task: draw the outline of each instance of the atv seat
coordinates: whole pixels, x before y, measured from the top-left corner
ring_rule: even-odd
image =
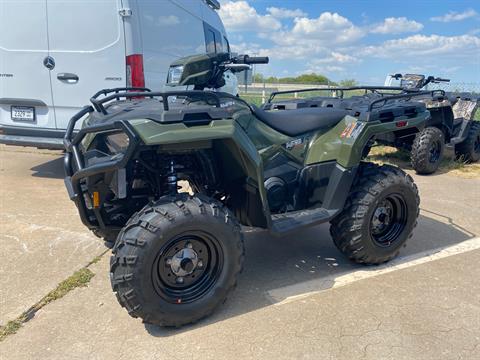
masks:
[[[341,109],[327,108],[302,108],[285,111],[265,111],[256,107],[252,106],[254,113],[260,121],[280,132],[289,136],[295,136],[319,129],[327,129],[333,127],[347,115],[347,111]]]

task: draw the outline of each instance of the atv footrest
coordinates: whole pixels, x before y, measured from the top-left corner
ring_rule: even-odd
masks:
[[[272,215],[272,227],[271,229],[272,233],[281,235],[300,228],[311,226],[329,221],[337,211],[332,211],[322,208],[316,208],[314,209],[302,210]]]

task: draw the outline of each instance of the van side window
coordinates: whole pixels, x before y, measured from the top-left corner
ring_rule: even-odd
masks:
[[[223,52],[222,36],[221,35],[219,31],[218,31],[208,24],[204,22],[204,29],[206,49],[207,53],[218,53]]]
[[[231,52],[229,43],[228,39],[224,36],[224,40],[227,52],[230,54],[230,52]]]
[[[207,53],[214,53],[216,52],[215,41],[215,35],[213,31],[209,29],[205,29],[205,37],[206,49]]]

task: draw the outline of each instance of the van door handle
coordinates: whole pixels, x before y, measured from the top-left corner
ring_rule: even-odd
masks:
[[[69,83],[74,83],[78,82],[79,78],[78,75],[71,73],[60,73],[57,75],[57,79]]]

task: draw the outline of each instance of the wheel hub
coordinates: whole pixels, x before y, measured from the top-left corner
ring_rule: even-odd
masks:
[[[170,259],[167,259],[167,266],[169,263],[172,273],[179,277],[181,277],[189,275],[194,272],[197,267],[199,260],[198,255],[193,248],[189,248],[187,243],[187,247],[180,250]]]
[[[375,234],[379,234],[383,232],[390,225],[391,221],[392,209],[391,205],[385,202],[380,204],[375,211],[372,220],[372,232]]]
[[[434,142],[431,147],[430,150],[430,156],[429,160],[431,163],[435,163],[439,160],[441,151],[441,147],[442,145],[438,142]]]

